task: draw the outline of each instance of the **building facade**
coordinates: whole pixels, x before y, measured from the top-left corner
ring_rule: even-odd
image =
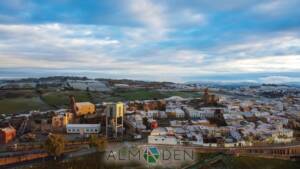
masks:
[[[66,132],[69,134],[98,134],[101,130],[101,125],[99,124],[67,124],[66,127]]]
[[[16,137],[16,131],[12,126],[8,126],[10,127],[2,128],[0,130],[0,143],[2,144],[6,144],[11,141]]]

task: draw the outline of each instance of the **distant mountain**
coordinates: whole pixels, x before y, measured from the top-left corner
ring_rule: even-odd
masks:
[[[194,84],[206,86],[256,86],[261,84],[254,82],[245,82],[247,81],[243,82],[225,81],[189,81],[191,82],[186,82],[186,84]]]
[[[282,86],[291,87],[295,87],[299,88],[300,87],[300,83],[296,82],[285,83],[279,84],[281,83],[273,84],[268,84],[256,82],[238,81],[239,82],[229,81],[192,81],[184,83],[187,84],[192,84],[200,86],[215,87],[237,87],[254,86],[276,86],[280,87],[278,86],[284,87]]]

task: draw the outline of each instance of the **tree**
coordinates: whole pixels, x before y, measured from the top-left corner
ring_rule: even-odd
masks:
[[[97,135],[91,135],[89,139],[89,144],[91,147],[95,147],[98,151],[104,151],[107,145],[107,142],[105,138],[101,137],[97,137]]]
[[[56,157],[60,156],[64,153],[65,145],[65,141],[63,136],[61,135],[53,134],[49,134],[47,139],[45,143],[45,148],[46,150],[49,154],[54,156],[56,160]]]

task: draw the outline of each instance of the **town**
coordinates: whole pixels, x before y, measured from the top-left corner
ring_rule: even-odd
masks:
[[[34,82],[7,81],[1,84],[1,90],[15,90],[36,88],[38,84],[42,88],[56,88],[56,90],[70,90],[71,85],[73,90],[91,92],[95,93],[108,92],[117,89],[127,90],[133,88],[175,93],[165,98],[132,99],[126,100],[122,99],[114,101],[91,102],[90,100],[77,101],[75,95],[68,95],[67,107],[48,110],[31,110],[26,112],[1,114],[0,127],[1,151],[10,153],[10,157],[17,156],[20,152],[31,154],[36,150],[45,154],[41,146],[47,141],[51,135],[58,135],[68,142],[66,153],[79,149],[90,138],[95,136],[106,141],[108,145],[120,142],[131,142],[141,145],[176,146],[191,147],[195,149],[211,151],[228,150],[236,148],[237,152],[244,148],[295,146],[299,145],[300,113],[300,91],[298,87],[274,85],[247,85],[236,87],[202,85],[198,83],[185,84],[173,83],[158,83],[131,81],[115,81],[83,79],[70,80],[66,78],[63,83],[58,80],[62,78],[45,79]],[[298,158],[300,154],[300,149],[296,148],[284,153],[280,152],[280,157],[275,151],[264,156],[279,158]],[[191,92],[194,94],[186,97],[176,95],[176,92]],[[19,161],[0,160],[1,164],[12,164]],[[41,157],[37,156],[31,159]]]

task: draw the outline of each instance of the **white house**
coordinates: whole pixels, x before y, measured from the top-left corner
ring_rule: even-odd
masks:
[[[100,132],[101,130],[101,124],[67,124],[66,127],[66,132],[69,134],[96,134]]]
[[[149,135],[148,138],[148,143],[151,144],[161,144],[170,145],[174,145],[178,144],[178,142],[176,138],[177,137],[171,136],[157,136]]]
[[[192,139],[191,144],[198,145],[203,145],[203,137],[201,133],[197,133],[193,132],[190,134],[192,135]]]

